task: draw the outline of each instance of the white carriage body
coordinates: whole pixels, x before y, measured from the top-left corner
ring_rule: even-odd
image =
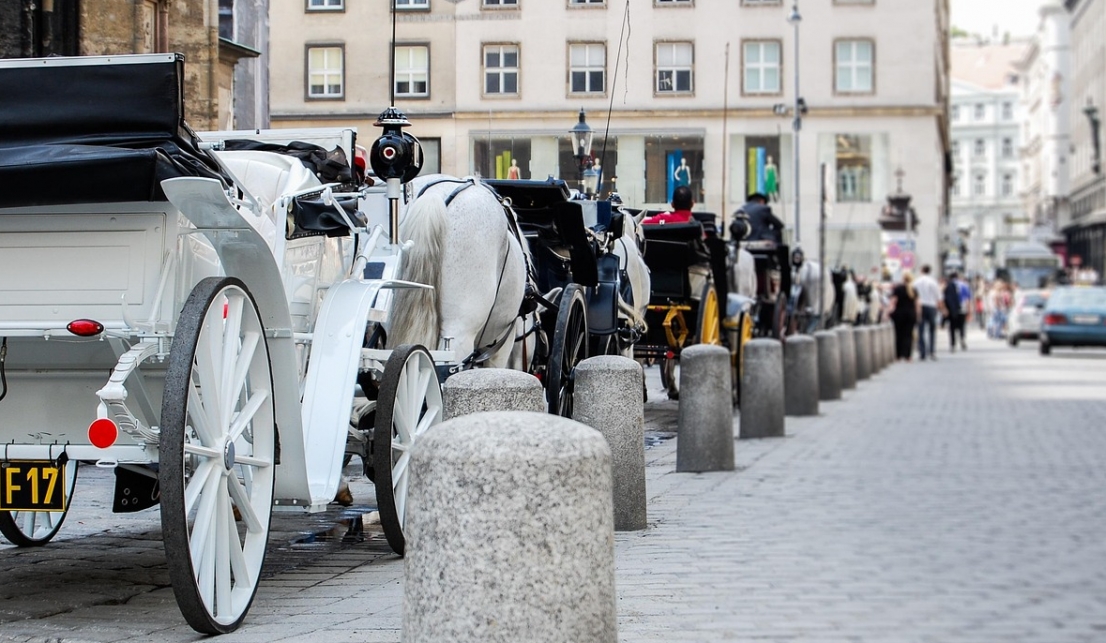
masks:
[[[215,155],[242,192],[239,200],[218,180],[198,177],[171,178],[161,183],[168,201],[93,203],[0,208],[0,337],[9,338],[5,369],[9,393],[0,403],[0,460],[53,460],[64,450],[70,459],[109,466],[158,462],[157,427],[166,362],[176,319],[193,286],[206,276],[240,277],[258,303],[270,355],[281,457],[276,476],[275,506],[317,511],[331,501],[338,487],[358,368],[386,356],[362,353],[367,320],[384,320],[398,259],[379,228],[371,240],[379,280],[352,274],[354,245],[350,238],[318,235],[288,239],[288,196],[325,189],[319,179],[294,157],[267,151],[216,151]],[[349,127],[324,129],[207,133],[200,137],[207,143],[246,138],[265,143],[303,141],[330,149],[341,147],[352,160],[357,132]],[[113,446],[100,449],[89,442],[88,427],[99,416],[115,420],[122,430]],[[68,323],[84,318],[102,323],[106,332],[94,337],[76,337],[65,329]],[[362,197],[373,219],[380,221],[387,208],[382,189]],[[8,66],[96,64],[91,58],[3,62]],[[114,64],[173,61],[170,54],[101,59]],[[137,427],[120,413],[123,409],[140,419]]]

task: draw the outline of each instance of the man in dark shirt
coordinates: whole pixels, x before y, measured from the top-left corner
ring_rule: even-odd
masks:
[[[782,221],[774,215],[767,203],[767,199],[763,194],[756,193],[749,195],[747,203],[738,210],[739,216],[742,212],[748,220],[751,229],[746,241],[772,241],[778,244],[782,243],[782,232],[784,225]]]

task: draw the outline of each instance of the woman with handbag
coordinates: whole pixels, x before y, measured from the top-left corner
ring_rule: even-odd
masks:
[[[913,287],[913,278],[911,273],[905,271],[902,276],[902,282],[893,289],[890,303],[891,311],[890,315],[894,325],[896,344],[896,360],[911,361],[914,342],[914,332],[920,313],[920,306],[916,292]]]

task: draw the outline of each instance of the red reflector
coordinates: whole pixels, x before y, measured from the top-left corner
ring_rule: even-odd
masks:
[[[229,309],[229,301],[225,301],[223,305],[223,319],[225,320],[227,317]]]
[[[95,447],[103,449],[112,446],[115,442],[118,436],[118,429],[115,423],[111,420],[105,418],[101,418],[94,421],[90,426],[88,430],[88,434],[89,440]]]
[[[665,352],[665,358],[670,360],[675,358],[675,354],[673,351],[669,350]]]
[[[68,331],[75,335],[85,337],[98,335],[104,331],[104,326],[100,323],[93,320],[85,319],[79,319],[71,322],[66,327]]]
[[[1067,324],[1068,321],[1065,315],[1056,313],[1051,313],[1046,315],[1044,319],[1044,325],[1056,325]]]

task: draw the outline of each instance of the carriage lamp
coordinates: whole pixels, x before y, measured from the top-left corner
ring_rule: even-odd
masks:
[[[392,245],[399,245],[399,200],[402,195],[402,184],[412,180],[421,170],[423,159],[419,142],[413,135],[403,132],[402,128],[411,126],[403,112],[393,106],[381,113],[374,125],[382,128],[382,134],[372,145],[369,156],[370,165],[377,176],[385,180],[386,186],[386,196],[389,201],[390,241]]]
[[[599,179],[599,172],[595,170],[590,160],[586,162],[587,169],[585,169],[582,176],[582,180],[584,188],[584,192],[589,198],[595,195],[597,191]]]
[[[573,149],[573,156],[577,162],[580,180],[586,193],[585,172],[588,168],[591,157],[592,142],[594,133],[592,129],[586,122],[585,110],[581,108],[578,122],[569,131]],[[598,178],[598,172],[596,172],[596,182]]]

